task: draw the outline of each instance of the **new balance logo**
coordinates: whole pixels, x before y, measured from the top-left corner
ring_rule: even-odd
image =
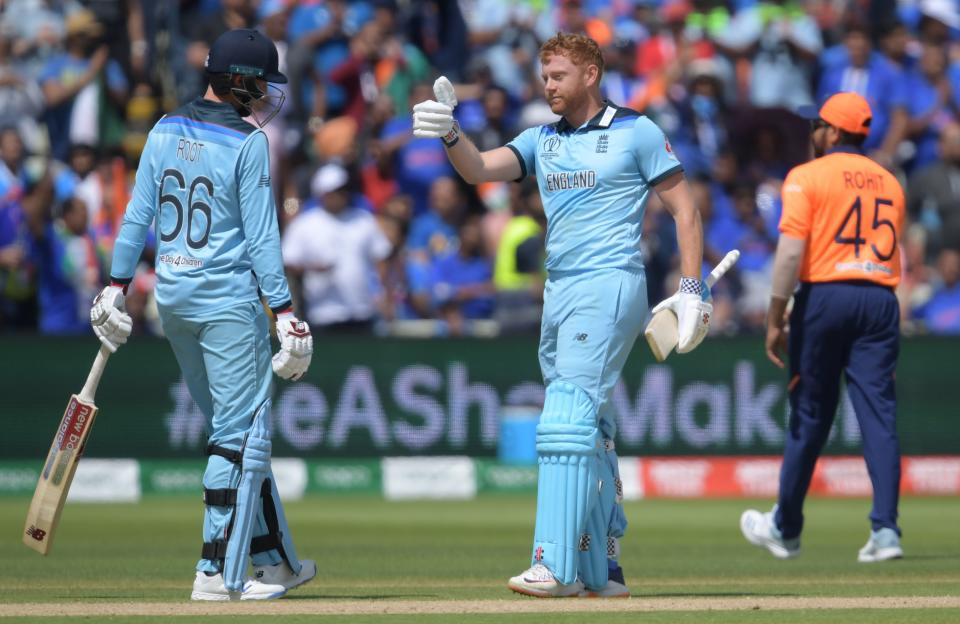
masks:
[[[262,175],[258,184],[258,187],[269,187],[271,183],[271,178],[268,174],[263,176]]]
[[[43,541],[47,533],[46,531],[35,527],[36,526],[32,525],[27,529],[26,534],[28,535],[37,541]]]
[[[597,141],[596,148],[596,153],[600,154],[608,152],[609,135],[604,133],[599,136]]]
[[[575,341],[580,342],[585,342],[588,336],[588,334],[584,333],[577,333],[574,337]]]

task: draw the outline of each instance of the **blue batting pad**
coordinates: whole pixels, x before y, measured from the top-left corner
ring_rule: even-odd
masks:
[[[622,507],[622,486],[620,482],[616,456],[612,442],[608,441],[609,445],[600,460],[598,470],[600,484],[598,502],[588,517],[585,532],[588,536],[587,549],[579,551],[579,571],[581,579],[589,589],[600,590],[606,585],[608,578],[608,559],[616,560],[618,547],[615,539],[622,537],[626,522]]]
[[[282,504],[276,484],[276,480],[271,470],[268,475],[262,494],[262,513],[257,515],[256,526],[253,543],[265,537],[276,537],[268,541],[276,546],[260,552],[253,553],[251,557],[254,566],[267,565],[273,565],[284,561],[294,575],[300,574],[301,563],[296,553]]]
[[[602,451],[602,444],[597,422],[596,406],[587,394],[576,385],[556,380],[547,387],[541,422],[537,428],[537,447],[539,467],[537,513],[533,554],[533,563],[540,562],[550,569],[559,582],[569,584],[576,581],[579,549],[587,546],[584,530],[589,516],[598,499],[598,479],[599,455]]]
[[[271,473],[270,463],[271,447],[269,424],[269,401],[266,401],[254,417],[252,426],[243,448],[242,469],[240,480],[237,490],[237,498],[233,521],[227,545],[223,574],[226,588],[231,591],[241,591],[245,581],[251,540],[258,514],[261,508],[261,490],[264,479]]]

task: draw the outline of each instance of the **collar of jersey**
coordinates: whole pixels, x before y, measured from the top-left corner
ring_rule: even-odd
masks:
[[[207,99],[201,96],[197,98],[196,103],[197,105],[220,109],[227,108],[233,109],[232,105],[226,102],[219,102]]]
[[[838,145],[826,151],[825,155],[828,155],[836,153],[845,153],[852,154],[863,155],[863,150],[854,146],[850,145]]]
[[[602,103],[602,107],[600,111],[583,126],[581,128],[587,130],[595,128],[608,128],[616,117],[616,113],[619,107],[605,98]],[[563,116],[556,124],[556,130],[558,134],[566,132],[576,131],[580,128],[574,128]]]

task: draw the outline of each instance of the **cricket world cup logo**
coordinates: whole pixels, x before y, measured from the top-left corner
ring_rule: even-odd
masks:
[[[558,156],[561,143],[560,137],[554,134],[555,135],[548,136],[542,143],[541,157],[546,158],[554,158]]]

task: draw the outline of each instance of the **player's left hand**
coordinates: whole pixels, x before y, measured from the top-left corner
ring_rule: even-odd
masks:
[[[781,369],[785,368],[785,364],[782,358],[782,354],[786,348],[788,334],[788,330],[786,326],[779,326],[775,324],[768,324],[765,343],[766,354],[769,360]]]
[[[311,362],[313,349],[313,338],[308,324],[296,318],[292,312],[282,312],[277,315],[276,327],[278,338],[280,342],[280,349],[272,359],[272,366],[275,373],[282,378],[295,381],[300,379],[306,372]]]
[[[672,310],[677,317],[678,325],[678,336],[677,353],[688,353],[697,347],[704,339],[708,333],[713,307],[709,300],[711,291],[703,281],[690,278],[681,278],[681,285],[679,291],[656,306],[651,313],[655,314],[661,310],[668,309]]]
[[[90,311],[90,321],[94,332],[102,344],[108,348],[111,353],[115,353],[119,346],[126,343],[132,329],[132,320],[125,310],[125,298],[123,286],[111,285],[103,289],[94,301]]]
[[[453,86],[446,77],[442,76],[435,81],[433,89],[436,100],[426,100],[415,105],[413,109],[413,136],[424,138],[441,138],[448,146],[452,146],[459,137],[459,128],[453,116],[453,111],[458,103]]]

